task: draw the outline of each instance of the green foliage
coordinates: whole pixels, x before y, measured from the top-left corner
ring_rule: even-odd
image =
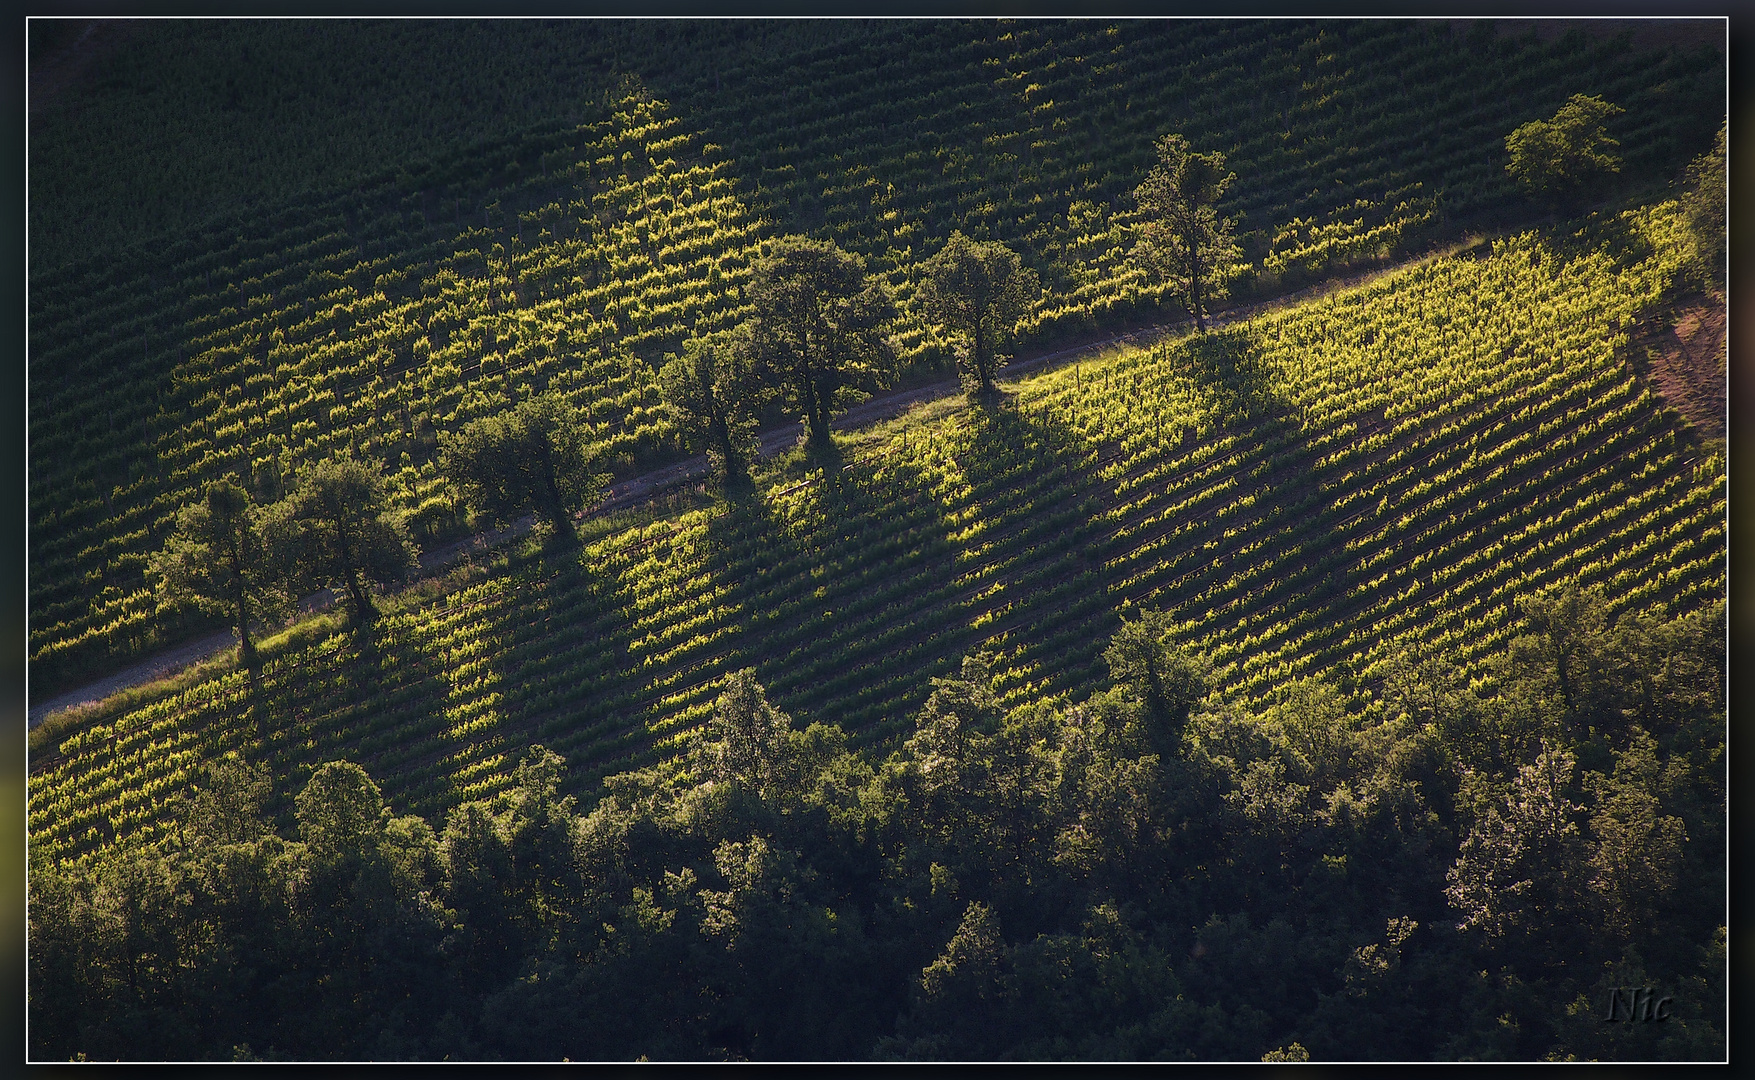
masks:
[[[1723,457],[1683,441],[1615,351],[1701,245],[1699,222],[1664,205],[1498,242],[1480,259],[1439,259],[1351,293],[1029,380],[1003,408],[938,412],[859,439],[847,468],[766,473],[752,498],[701,506],[689,496],[594,543],[592,576],[526,563],[383,618],[369,650],[332,638],[70,730],[30,780],[33,1056],[859,1058],[1712,1057],[1723,1053],[1724,844]],[[554,385],[622,469],[670,443],[684,413],[656,407],[665,378],[647,358],[750,317],[741,358],[785,382],[821,446],[833,411],[903,357],[932,356],[922,239],[961,229],[1020,249],[1049,286],[1017,330],[1025,340],[1150,312],[1161,290],[1119,257],[1136,226],[1160,272],[1177,239],[1114,209],[1148,175],[1147,133],[1183,130],[1178,174],[1220,240],[1308,274],[1442,228],[1442,214],[1498,208],[1510,188],[1481,143],[1521,100],[1590,82],[1628,103],[1629,174],[1695,148],[1676,103],[1701,99],[1705,62],[1568,40],[1551,48],[1375,25],[942,24],[805,32],[783,27],[703,33],[702,51],[664,50],[677,113],[630,81],[600,124],[535,128],[380,184],[295,200],[266,227],[212,229],[155,252],[33,277],[33,424],[33,516],[33,664],[57,677],[171,631],[130,592],[177,508],[223,474],[270,494],[302,479],[263,533],[304,587],[347,582],[358,617],[372,613],[365,579],[394,580],[411,562],[401,512],[435,536],[450,513],[434,453],[447,433]],[[1611,984],[1676,987],[1677,1023],[1661,1033],[1605,1031],[1589,1015]],[[587,59],[652,40],[614,27],[587,35]],[[265,779],[314,772],[300,794],[265,792]],[[815,236],[758,246],[769,221]],[[1198,266],[1188,306],[1205,327]],[[1251,182],[1226,193],[1227,157]]]
[[[206,770],[205,782],[191,794],[183,824],[185,843],[194,838],[214,844],[248,843],[259,838],[269,829],[263,815],[271,789],[271,778],[263,765],[246,761],[234,752],[210,764]]]
[[[1712,149],[1691,161],[1686,172],[1686,185],[1682,203],[1695,237],[1698,269],[1703,280],[1710,286],[1723,287],[1725,270],[1723,260],[1726,247],[1727,208],[1728,190],[1726,184],[1727,124],[1720,127]]]
[[[401,516],[388,506],[382,476],[368,463],[347,457],[322,461],[302,476],[296,489],[271,515],[265,528],[274,555],[301,592],[327,587],[347,589],[356,622],[373,619],[377,612],[367,589],[367,581],[384,586],[401,582],[416,564],[417,553]]]
[[[915,1006],[902,1028],[928,1032],[911,1038],[892,1038],[879,1042],[878,1051],[881,1056],[917,1060],[990,1060],[1005,1044],[1005,1006],[1019,994],[1016,977],[1007,970],[1005,944],[995,912],[987,904],[971,902],[941,954],[920,971]]]
[[[1237,175],[1227,171],[1225,157],[1220,151],[1194,152],[1185,136],[1171,132],[1160,137],[1155,144],[1158,161],[1133,193],[1141,214],[1133,258],[1149,273],[1162,280],[1179,296],[1203,333],[1208,302],[1228,296],[1228,281],[1241,271],[1241,250],[1233,239],[1234,222],[1218,212],[1218,204]]]
[[[546,394],[527,398],[503,413],[482,417],[441,438],[442,468],[483,517],[501,524],[533,510],[547,521],[558,537],[572,540],[572,514],[600,499],[606,478],[592,470],[596,454],[570,405],[557,396]]]
[[[253,669],[258,665],[257,651],[250,634],[254,622],[270,621],[284,614],[290,605],[284,570],[272,557],[265,532],[263,511],[252,505],[248,493],[234,483],[219,480],[209,485],[204,500],[184,507],[177,516],[177,530],[148,564],[148,576],[156,583],[162,607],[187,604],[209,613],[228,616],[239,637],[240,664]]]
[[[1518,926],[1554,927],[1562,919],[1576,918],[1583,848],[1576,817],[1582,808],[1567,797],[1575,782],[1576,756],[1563,748],[1545,746],[1534,762],[1520,767],[1507,792],[1496,800],[1469,782],[1475,778],[1465,775],[1459,798],[1477,804],[1484,796],[1489,799],[1463,843],[1448,876],[1447,899],[1463,916],[1458,929],[1478,929],[1500,938]]]
[[[942,761],[951,769],[967,755],[971,738],[994,728],[1001,714],[1000,703],[994,690],[993,655],[980,653],[964,657],[959,675],[932,679],[933,690],[916,722],[917,730],[907,743],[928,773],[934,771],[933,763]]]
[[[1203,698],[1209,686],[1209,673],[1203,658],[1169,640],[1178,629],[1164,612],[1146,609],[1136,620],[1122,624],[1103,654],[1113,680],[1130,688],[1144,704],[1148,718],[1155,728],[1166,730],[1172,740],[1186,722],[1191,709]]]
[[[1542,196],[1562,202],[1576,196],[1599,174],[1620,172],[1622,160],[1613,152],[1620,144],[1609,136],[1604,125],[1610,119],[1626,111],[1596,95],[1574,94],[1549,121],[1535,120],[1522,125],[1505,138],[1505,147],[1510,159],[1505,170],[1526,188]]]
[[[999,241],[973,241],[956,230],[940,250],[922,264],[922,282],[915,296],[916,308],[927,321],[937,324],[946,337],[962,338],[967,348],[967,374],[982,393],[993,391],[994,348],[1012,335],[1018,323],[1040,298],[1040,279],[1035,272],[1024,267],[1018,254]]]
[[[787,235],[777,240],[753,268],[747,296],[752,308],[747,334],[740,338],[751,368],[766,381],[782,389],[790,404],[802,413],[812,444],[820,449],[831,446],[830,417],[853,390],[882,385],[893,370],[894,354],[884,330],[896,310],[884,280],[866,273],[864,258],[844,252],[832,242]]]
[[[1631,1057],[1688,1060],[1723,1054],[1723,860],[1689,856],[1724,817],[1716,768],[1679,741],[1693,720],[1715,721],[1713,747],[1723,751],[1723,693],[1697,700],[1686,679],[1502,768],[1435,742],[1415,711],[1352,703],[1321,679],[1299,680],[1261,711],[1213,694],[1189,717],[1190,740],[1166,756],[1142,738],[1143,703],[1119,685],[1076,703],[1036,699],[1006,711],[994,702],[988,659],[969,656],[960,675],[939,681],[910,738],[875,767],[819,723],[797,732],[748,671],[733,679],[688,771],[651,769],[610,777],[586,815],[561,793],[564,761],[534,745],[499,798],[457,806],[440,838],[419,817],[393,817],[375,783],[355,764],[326,762],[293,800],[302,842],[287,842],[262,826],[263,773],[232,758],[212,770],[177,845],[120,847],[85,862],[38,859],[31,878],[32,1033],[35,1056],[134,1054],[130,1038],[166,1057],[227,1057],[245,1043],[275,1057],[1042,1060]],[[1724,616],[1722,603],[1701,618],[1631,617],[1583,631],[1600,653],[1633,635],[1694,644],[1608,668],[1605,700],[1635,701],[1657,674],[1714,649],[1696,630]],[[1463,670],[1464,693],[1490,710],[1533,710],[1547,731],[1566,731],[1566,709],[1538,677]],[[1586,1022],[1613,986],[1662,986],[1675,1022],[1637,1030]],[[1577,760],[1596,754],[1613,767],[1577,776]]]
[[[1590,860],[1592,891],[1599,903],[1599,924],[1623,935],[1645,937],[1652,927],[1634,922],[1641,914],[1663,911],[1676,884],[1688,841],[1686,825],[1680,817],[1662,812],[1663,792],[1685,782],[1686,761],[1672,758],[1668,770],[1660,776],[1656,741],[1649,733],[1635,728],[1625,750],[1616,751],[1612,777],[1594,771],[1584,778],[1597,806],[1589,821],[1596,849]]]
[[[1566,710],[1578,710],[1599,681],[1602,658],[1589,652],[1606,620],[1604,599],[1600,588],[1579,588],[1572,582],[1561,582],[1537,594],[1518,598],[1518,610],[1529,622],[1535,633],[1513,643],[1512,657],[1535,665],[1541,672],[1552,672],[1553,684]]]
[[[721,782],[734,782],[759,792],[776,781],[784,768],[792,726],[790,718],[769,704],[764,689],[756,682],[754,670],[746,669],[732,675],[714,706],[713,717],[705,729],[701,753],[705,776]]]
[[[360,766],[350,761],[328,762],[316,770],[296,800],[298,826],[301,838],[316,856],[330,857],[374,846],[381,834],[384,805],[380,790]]]
[[[195,502],[208,479],[245,475],[264,498],[280,496],[303,471],[341,452],[380,463],[391,498],[423,545],[456,537],[468,525],[439,460],[439,435],[546,391],[568,399],[592,441],[603,446],[598,465],[623,472],[667,452],[672,440],[658,403],[650,357],[682,345],[684,324],[706,333],[730,329],[760,228],[733,183],[727,163],[702,147],[660,103],[620,97],[601,122],[538,132],[462,160],[439,201],[456,215],[410,218],[396,195],[376,204],[361,228],[378,239],[370,257],[333,223],[359,208],[351,195],[260,243],[245,237],[157,291],[128,289],[123,305],[184,312],[176,329],[90,362],[77,398],[104,415],[79,425],[94,441],[129,443],[123,455],[59,445],[57,436],[39,428],[32,447],[75,472],[113,466],[129,475],[105,478],[102,488],[117,517],[41,516],[31,550],[43,568],[83,557],[103,566],[98,596],[81,580],[37,578],[59,630],[40,620],[34,640],[64,642],[33,660],[34,685],[63,684],[105,658],[149,648],[191,630],[144,589],[139,570],[169,528],[159,498]],[[546,240],[517,216],[494,212],[490,231],[467,205],[474,195],[463,177],[503,152],[550,160],[550,170],[528,178],[544,200],[532,219],[545,222]],[[70,505],[78,488],[40,481],[33,497]],[[125,548],[117,560],[97,554],[97,532]],[[153,387],[142,396],[115,388],[143,379]],[[663,302],[635,301],[651,290],[673,294]]]
[[[667,1057],[1256,1058],[1296,1042],[1316,1058],[1712,1057],[1722,1053],[1723,804],[1723,463],[1684,444],[1612,352],[1617,328],[1649,307],[1688,250],[1681,215],[1663,208],[1610,223],[1652,245],[1637,261],[1530,235],[1477,259],[1440,260],[1316,305],[1024,381],[1009,408],[951,410],[856,443],[872,459],[834,477],[768,476],[757,498],[642,522],[593,545],[594,575],[552,576],[533,562],[383,618],[371,656],[335,637],[266,664],[259,693],[274,709],[266,740],[244,721],[242,677],[222,678],[68,736],[30,782],[33,871],[33,1031],[48,1055],[228,1056],[242,1042],[264,1056]],[[287,777],[344,756],[380,777],[384,802],[448,823],[441,835],[405,816],[324,859],[279,836],[207,847],[196,830],[154,869],[100,870],[130,838],[171,852],[185,792],[231,748]],[[1167,640],[1195,648],[1209,684],[1174,741],[1147,717],[1148,674],[1175,657]],[[1676,987],[1677,1025],[1648,1035],[1593,1024],[1610,984]],[[761,694],[746,677],[735,724],[698,739],[730,675],[756,664],[769,676]],[[1157,633],[1115,618],[1122,597],[1163,617]],[[1118,645],[1133,683],[1104,686],[1102,655]],[[952,945],[973,903],[991,909],[991,928]],[[703,765],[718,754],[759,780],[722,784]],[[517,750],[539,740],[573,759],[569,778],[545,751],[517,766]],[[144,932],[121,933],[107,911],[138,911]]]
[[[436,937],[442,915],[425,896],[434,887],[431,831],[417,818],[393,818],[383,810],[377,787],[356,764],[331,763],[318,770],[295,801],[302,842],[281,839],[259,817],[267,781],[258,769],[233,760],[218,766],[195,797],[181,844],[164,849],[130,844],[103,862],[86,867],[40,862],[33,921],[33,1009],[43,1022],[33,1046],[51,1057],[137,1059],[142,1055],[226,1060],[239,1056],[292,1057],[407,1057],[421,1053],[420,1016],[442,1000],[444,971]],[[55,976],[57,970],[86,972],[68,980]]]
[[[747,484],[756,449],[754,411],[759,391],[749,365],[749,349],[730,341],[694,338],[687,342],[681,355],[670,357],[658,373],[661,399],[686,449],[692,452],[706,452],[720,469],[728,485]]]

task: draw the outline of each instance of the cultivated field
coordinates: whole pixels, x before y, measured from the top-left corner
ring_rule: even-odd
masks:
[[[1258,700],[1287,678],[1344,663],[1368,700],[1375,668],[1406,649],[1468,662],[1497,652],[1520,627],[1511,601],[1563,577],[1608,586],[1618,608],[1687,611],[1723,593],[1724,565],[1723,453],[1703,447],[1635,376],[1626,356],[1627,329],[1651,314],[1689,245],[1671,207],[1595,219],[1577,233],[1527,233],[1273,314],[1024,380],[994,409],[938,403],[847,444],[844,471],[799,473],[801,461],[743,502],[707,498],[606,536],[561,569],[529,555],[434,604],[385,619],[370,650],[341,634],[270,664],[262,691],[270,732],[262,747],[293,790],[304,769],[341,755],[365,763],[395,803],[428,816],[503,788],[523,746],[540,741],[569,757],[573,785],[666,755],[703,722],[729,671],[755,666],[781,706],[801,718],[832,720],[868,742],[905,733],[934,676],[982,644],[1003,653],[1002,684],[1015,702],[1087,692],[1102,674],[1096,656],[1125,611],[1164,608],[1212,646],[1229,688]],[[256,743],[241,671],[72,736],[32,777],[32,844],[75,854],[122,832],[153,831],[205,759]]]
[[[112,81],[142,94],[97,93],[89,104],[46,105],[32,157],[30,642],[33,694],[53,694],[205,627],[186,610],[160,611],[141,572],[191,494],[220,474],[241,474],[269,499],[313,462],[344,448],[380,460],[423,542],[453,538],[467,528],[435,465],[437,436],[534,388],[554,387],[580,408],[622,476],[681,456],[656,404],[655,367],[688,336],[738,322],[751,259],[778,232],[819,234],[861,255],[896,288],[904,377],[943,377],[951,356],[911,305],[921,263],[956,229],[1011,242],[1047,287],[1020,329],[1022,347],[1175,311],[1126,259],[1131,190],[1151,163],[1151,140],[1170,129],[1223,151],[1240,178],[1226,200],[1252,268],[1237,293],[1268,292],[1422,246],[1485,214],[1528,215],[1504,169],[1503,134],[1578,92],[1603,93],[1629,111],[1619,124],[1629,176],[1670,176],[1711,137],[1719,91],[1718,59],[1707,51],[1636,52],[1581,34],[1551,42],[1455,33],[1445,23],[890,23],[828,42],[817,24],[708,24],[662,50],[647,40],[662,24],[562,24],[560,40],[591,25],[567,69],[579,95],[564,106],[540,94],[518,100],[556,112],[509,131],[480,119],[418,138],[392,159],[305,125],[282,101],[238,92],[236,112],[210,111],[226,94],[148,46],[159,25],[120,45]],[[401,24],[390,56],[493,73],[531,43],[517,37],[460,37],[440,24]],[[317,56],[346,71],[357,42],[239,23],[233,40],[206,25],[192,55]],[[103,137],[111,172],[163,184],[150,199],[83,176],[78,148]],[[327,102],[312,115],[349,133],[383,121],[350,113],[377,87]],[[268,202],[217,216],[188,216],[229,200],[193,196],[224,180],[227,192]],[[253,146],[226,136],[257,108]],[[282,191],[289,170],[309,170],[310,191]],[[297,136],[326,146],[325,159],[280,144]],[[650,79],[627,81],[634,55],[652,56]]]

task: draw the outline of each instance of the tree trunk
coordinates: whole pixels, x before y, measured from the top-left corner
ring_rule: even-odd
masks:
[[[974,346],[974,355],[980,388],[983,393],[989,393],[993,391],[991,359],[988,355],[988,343],[982,319],[979,315],[975,321]]]
[[[1204,272],[1199,254],[1199,241],[1198,226],[1191,227],[1185,239],[1188,253],[1189,288],[1192,313],[1197,323],[1197,331],[1204,335],[1206,329],[1201,294],[1201,280]]]
[[[712,438],[719,446],[723,459],[725,479],[728,483],[747,478],[747,472],[735,449],[729,428],[729,421],[716,406],[710,422]]]
[[[259,666],[259,656],[256,648],[249,635],[247,607],[240,591],[236,606],[236,624],[239,635],[239,662],[253,677]]]
[[[357,620],[362,623],[370,620],[376,614],[376,610],[364,590],[359,569],[355,567],[350,567],[348,577],[349,590],[354,606]]]
[[[363,623],[370,620],[376,612],[364,590],[359,567],[353,557],[343,522],[338,515],[335,525],[337,541],[357,622]]]
[[[829,445],[830,438],[827,411],[820,399],[813,372],[807,361],[799,366],[797,373],[811,443],[820,448]]]
[[[570,542],[575,536],[559,487],[548,441],[544,438],[541,448],[542,477],[545,489],[544,495],[546,502],[545,514],[550,518],[556,541],[564,543]]]
[[[825,449],[832,441],[829,417],[826,409],[821,408],[819,403],[819,407],[812,412],[810,427],[810,439],[813,445]]]
[[[233,575],[233,598],[236,626],[239,636],[239,663],[251,674],[252,680],[259,665],[257,653],[249,634],[249,616],[242,545],[243,541],[233,529],[231,549],[228,553]]]

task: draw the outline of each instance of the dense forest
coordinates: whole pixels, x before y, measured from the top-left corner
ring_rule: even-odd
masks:
[[[33,1059],[1039,1060],[1720,1059],[1726,1050],[1726,513],[1722,335],[1726,211],[1722,52],[1606,34],[1506,35],[1487,23],[1142,21],[310,23],[33,24],[30,491],[32,702],[225,626],[238,645],[179,673],[34,720],[29,742],[29,1053]],[[900,387],[894,407],[855,423],[849,410]]]
[[[37,869],[32,906],[32,1053],[145,1058],[900,1059],[1709,1058],[1725,1053],[1723,604],[1678,620],[1604,617],[1600,594],[1569,587],[1518,598],[1533,627],[1475,671],[1403,656],[1368,709],[1323,675],[1287,680],[1259,713],[1212,692],[1201,645],[1153,611],[1123,625],[1104,651],[1113,685],[1081,701],[1001,708],[984,655],[934,685],[902,745],[882,756],[853,751],[839,726],[798,723],[773,705],[750,670],[731,676],[700,736],[670,764],[612,776],[587,812],[559,790],[566,762],[533,745],[498,798],[456,805],[441,825],[392,811],[364,769],[343,760],[318,767],[295,797],[296,839],[278,834],[263,813],[272,783],[262,766],[234,755],[211,765],[161,845],[118,843],[88,864]],[[1667,1021],[1603,1023],[1612,990],[1661,986]]]

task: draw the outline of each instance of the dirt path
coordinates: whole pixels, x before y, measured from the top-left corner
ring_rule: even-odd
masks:
[[[237,645],[235,631],[225,630],[179,646],[92,683],[30,707],[27,722],[32,729],[53,712],[97,701],[107,696],[170,675]],[[1146,345],[1187,329],[1192,320],[1144,324],[1119,333],[1091,337],[1051,350],[1027,354],[998,370],[997,378],[1008,381],[1116,347]],[[636,505],[665,490],[710,477],[712,466],[704,454],[612,485],[603,501],[578,515],[580,519]],[[1361,270],[1260,302],[1215,313],[1208,322],[1216,327],[1368,281],[1458,250],[1459,245],[1389,265]],[[831,422],[836,431],[851,431],[900,416],[915,405],[958,394],[962,388],[958,379],[881,394],[842,413]],[[530,532],[535,519],[528,515],[507,528],[471,536],[421,555],[421,575],[436,573],[476,553],[484,552]],[[760,433],[758,441],[760,455],[771,458],[795,446],[804,428],[797,422]],[[301,600],[299,609],[308,613],[327,608],[334,598],[327,590]]]
[[[1726,339],[1726,309],[1722,297],[1707,296],[1680,304],[1659,321],[1659,327],[1637,339],[1645,354],[1642,360],[1636,356],[1636,364],[1645,380],[1707,439],[1724,437],[1727,404]]]

